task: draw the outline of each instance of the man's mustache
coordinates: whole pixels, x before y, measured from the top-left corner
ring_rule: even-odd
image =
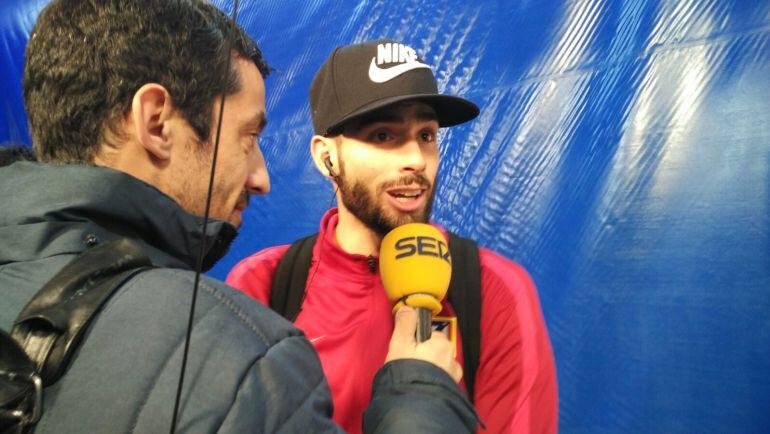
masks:
[[[396,187],[407,186],[416,184],[429,190],[431,189],[432,185],[426,176],[422,174],[412,174],[403,176],[395,180],[391,181],[385,183],[380,186],[380,190],[384,191],[388,189]]]

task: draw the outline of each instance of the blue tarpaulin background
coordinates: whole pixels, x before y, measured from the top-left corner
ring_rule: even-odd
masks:
[[[770,3],[765,0],[692,0],[670,1],[551,0],[261,1],[242,1],[238,20],[258,42],[276,71],[267,80],[269,126],[263,145],[274,188],[269,196],[256,198],[245,214],[245,227],[229,254],[210,274],[222,278],[238,260],[261,248],[313,233],[333,194],[329,185],[312,167],[307,153],[311,132],[307,94],[312,75],[335,46],[379,37],[397,38],[414,47],[436,69],[441,90],[473,99],[483,110],[477,121],[443,132],[441,178],[433,219],[525,265],[536,281],[556,357],[560,392],[560,431],[564,433],[769,433],[770,425]],[[0,5],[0,142],[30,143],[21,95],[23,50],[36,16],[47,1],[1,0]],[[217,2],[229,13],[233,2]]]

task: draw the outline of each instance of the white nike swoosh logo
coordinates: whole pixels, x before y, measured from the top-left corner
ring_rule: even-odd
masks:
[[[384,83],[408,71],[419,68],[429,68],[428,65],[418,62],[410,62],[401,64],[385,69],[379,67],[376,63],[376,59],[372,58],[369,70],[369,76],[370,80],[376,83]]]

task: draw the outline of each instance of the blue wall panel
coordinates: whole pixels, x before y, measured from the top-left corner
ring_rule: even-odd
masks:
[[[441,89],[475,100],[483,110],[477,121],[443,132],[441,180],[433,219],[525,265],[537,282],[556,357],[560,390],[560,428],[563,433],[770,433],[770,79],[770,3],[764,0],[600,1],[468,1],[446,0],[385,2],[375,1],[241,1],[240,22],[257,39],[275,71],[267,81],[269,126],[263,144],[273,184],[271,195],[254,199],[246,212],[244,229],[229,254],[210,274],[221,278],[240,259],[261,248],[313,232],[333,195],[330,187],[309,163],[308,144],[311,134],[307,92],[313,73],[336,45],[380,37],[398,38],[415,47],[437,70]],[[4,0],[0,6],[0,140],[29,143],[19,85],[24,45],[35,16],[45,1]],[[218,2],[229,12],[233,2]]]

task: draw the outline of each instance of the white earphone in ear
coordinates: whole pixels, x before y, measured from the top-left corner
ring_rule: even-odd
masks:
[[[333,165],[331,161],[330,156],[326,156],[324,160],[324,164],[329,174],[332,178],[336,178],[337,176],[335,172],[334,173]]]

